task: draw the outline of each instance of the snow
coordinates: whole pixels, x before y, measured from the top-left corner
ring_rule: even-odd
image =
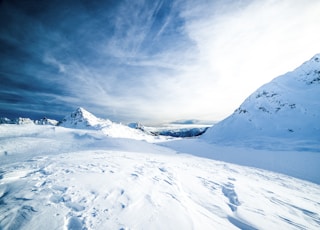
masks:
[[[200,139],[184,140],[176,140],[162,144],[177,151],[207,158],[214,159],[246,166],[255,167],[281,173],[320,184],[320,154],[320,101],[318,100],[320,93],[320,53],[293,71],[276,78],[269,83],[261,87],[246,99],[238,109],[230,116],[208,129]]]
[[[58,124],[58,121],[51,119],[49,119],[45,117],[39,120],[32,120],[29,118],[22,118],[20,117],[16,119],[11,119],[5,117],[1,118],[0,116],[0,124],[14,124],[23,125],[28,124],[45,125],[52,125],[54,126]]]
[[[58,123],[58,121],[51,119],[49,119],[45,117],[39,120],[35,120],[34,123],[38,125],[49,125],[56,126]]]
[[[0,228],[5,229],[45,229],[49,226],[53,229],[200,229],[280,229],[298,228],[311,229],[318,229],[320,225],[320,204],[318,199],[320,195],[320,185],[298,179],[282,174],[184,154],[157,144],[139,140],[109,137],[99,130],[87,129],[74,129],[61,127],[28,125],[0,125]],[[218,151],[228,152],[230,150],[222,148]],[[174,144],[174,140],[166,143]]]
[[[296,69],[281,76],[264,85],[247,98],[233,114],[212,127],[205,133],[204,138],[208,141],[218,143],[230,143],[248,141],[252,139],[251,143],[256,143],[257,137],[278,138],[285,138],[289,140],[303,140],[318,143],[318,152],[320,148],[319,144],[320,140],[320,103],[319,99],[320,91],[320,54],[317,54],[310,60],[306,62]]]
[[[70,128],[89,129],[89,128],[94,129],[99,129],[103,127],[111,125],[112,123],[110,120],[106,119],[102,119],[98,118],[88,111],[81,107],[79,107],[73,112],[69,115],[64,118],[58,125],[64,127]]]
[[[199,124],[164,124],[160,126],[145,126],[140,123],[129,123],[127,126],[134,129],[140,130],[147,134],[155,136],[159,136],[159,135],[163,136],[172,137],[193,137],[198,136],[204,133],[208,128],[212,126],[212,123],[211,125]]]
[[[187,139],[155,136],[140,129],[142,126],[133,124],[133,128],[104,119],[98,118],[81,107],[66,117],[56,126],[55,121],[46,118],[36,122],[26,118],[19,118],[13,123],[8,119],[1,119],[0,132],[0,229],[184,229],[320,229],[320,160],[319,117],[320,55],[316,56],[295,70],[284,75],[263,86],[254,93],[228,118],[210,128],[203,137]]]
[[[315,183],[320,184],[320,175],[319,171],[320,167],[320,157],[319,150],[312,148],[312,144],[309,148],[300,149],[302,143],[290,142],[286,139],[278,139],[276,141],[268,139],[263,142],[259,139],[256,140],[258,146],[242,145],[221,145],[207,142],[202,139],[189,139],[173,140],[169,142],[164,142],[160,145],[171,148],[178,152],[191,154],[197,156],[231,163],[245,166],[258,168],[267,170],[288,175]],[[268,148],[265,147],[269,144]]]
[[[80,107],[72,113],[64,118],[58,125],[59,126],[67,128],[80,129],[88,130],[89,129],[94,130],[98,130],[104,134],[111,137],[123,138],[127,138],[139,140],[152,141],[162,141],[165,139],[161,137],[152,137],[147,133],[139,129],[130,128],[126,125],[119,124],[111,121],[108,119],[104,119],[98,118],[94,115],[83,108]]]

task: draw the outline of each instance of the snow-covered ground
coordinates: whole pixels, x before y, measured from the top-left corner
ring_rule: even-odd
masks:
[[[105,119],[100,119],[80,107],[55,126],[56,122],[45,118],[37,122],[24,118],[15,120],[1,119],[0,132],[0,229],[176,229],[320,229],[320,104],[318,99],[320,94],[320,55],[318,54],[299,68],[280,77],[263,86],[246,99],[235,113],[212,127],[201,138],[182,139],[154,136],[151,130],[145,131],[138,126],[134,129]]]
[[[139,140],[110,137],[100,130],[88,129],[78,129],[50,126],[29,125],[0,125],[0,229],[240,229],[320,229],[320,185],[291,177],[286,175],[185,154],[157,144]],[[235,153],[226,147],[214,149],[221,155]],[[196,144],[191,142],[200,140],[189,140],[189,149]],[[177,142],[171,141],[165,144],[178,146]],[[258,152],[252,149],[246,149],[253,154]],[[201,153],[201,146],[197,144]],[[314,159],[319,163],[319,158]]]
[[[170,141],[161,143],[161,145],[175,150],[182,153],[188,153],[197,156],[226,162],[235,164],[263,169],[292,176],[301,179],[310,181],[314,183],[320,184],[320,149],[319,143],[298,141],[289,141],[286,139],[261,139],[257,138],[254,142],[252,138],[248,144],[244,143],[240,144],[220,145],[213,143],[209,143],[200,138],[195,138],[193,139],[183,139]],[[251,144],[255,142],[255,146]]]

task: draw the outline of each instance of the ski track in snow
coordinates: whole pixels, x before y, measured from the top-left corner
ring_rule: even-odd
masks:
[[[320,229],[320,186],[316,184],[260,169],[245,167],[229,163],[178,153],[170,149],[142,141],[107,137],[99,131],[65,129],[60,127],[16,126],[0,126],[0,153],[7,153],[0,156],[0,229],[145,229]]]

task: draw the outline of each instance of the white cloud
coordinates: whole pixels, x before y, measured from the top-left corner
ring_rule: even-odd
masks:
[[[190,1],[183,14],[186,20],[186,32],[195,42],[199,50],[196,59],[195,68],[199,71],[195,81],[200,81],[199,86],[201,90],[199,101],[205,100],[199,109],[207,108],[212,114],[213,119],[220,119],[231,113],[247,96],[257,88],[275,77],[293,69],[309,59],[320,50],[320,34],[318,30],[320,23],[320,1],[286,0],[275,1],[271,0],[259,0],[240,5],[235,1],[231,4],[221,5],[215,3],[200,5]],[[218,9],[222,9],[220,14]]]
[[[159,11],[160,3],[148,8],[143,1],[132,6],[128,3],[120,7],[119,14],[115,21],[115,31],[108,41],[97,47],[98,58],[102,60],[111,55],[115,66],[107,62],[107,66],[96,67],[79,63],[75,60],[68,63],[59,62],[53,56],[46,59],[48,63],[59,68],[68,78],[63,80],[70,92],[77,97],[79,105],[89,104],[111,111],[113,116],[123,120],[166,121],[181,119],[194,119],[219,120],[231,114],[247,96],[264,83],[298,66],[320,51],[320,35],[317,30],[320,23],[320,1],[286,0],[258,0],[254,1],[192,1],[174,5],[176,11],[180,10],[186,24],[178,28],[185,37],[185,41],[171,33],[170,44],[164,43],[162,49],[150,55],[148,51],[152,50],[152,42],[147,39],[149,33],[153,33],[157,43],[169,25],[176,19],[172,14],[168,14],[156,31],[152,31],[153,16]]]

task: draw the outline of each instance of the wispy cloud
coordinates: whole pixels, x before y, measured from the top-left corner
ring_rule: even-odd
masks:
[[[245,1],[241,4],[237,1],[230,1],[226,4],[222,1],[209,4],[201,4],[191,1],[184,12],[186,23],[186,30],[190,38],[194,40],[199,50],[198,62],[196,65],[200,66],[202,76],[212,76],[216,81],[211,87],[211,93],[208,97],[216,108],[211,108],[213,112],[219,108],[227,112],[234,108],[251,92],[261,85],[269,81],[273,78],[294,68],[320,51],[320,45],[317,41],[320,36],[315,32],[320,22],[318,15],[320,11],[320,1],[284,0],[279,1],[269,0],[263,1]],[[203,78],[204,82],[211,82]]]
[[[88,1],[46,4],[24,3],[11,4],[5,1],[0,7],[0,19],[7,19],[6,23],[0,23],[0,41],[1,55],[0,71],[1,81],[7,81],[6,87],[0,86],[2,100],[1,111],[29,107],[34,112],[45,111],[57,114],[57,107],[61,114],[69,111],[76,106],[83,106],[100,116],[108,116],[115,120],[131,120],[158,121],[197,118],[218,120],[230,114],[246,96],[262,84],[281,74],[294,68],[320,51],[320,36],[317,32],[319,21],[320,2],[315,0],[274,0],[248,1],[224,0],[210,1],[201,0],[175,1],[164,0],[150,1],[145,0],[131,1],[109,1],[97,4]],[[20,96],[26,99],[19,101]]]

